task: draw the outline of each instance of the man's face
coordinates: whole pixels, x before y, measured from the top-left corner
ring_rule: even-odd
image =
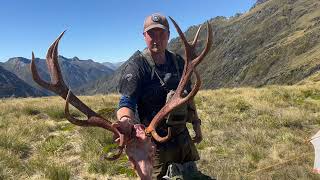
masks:
[[[165,52],[165,50],[167,47],[169,36],[169,32],[166,30],[159,28],[154,28],[144,33],[144,37],[146,44],[148,48],[152,54],[163,53]]]

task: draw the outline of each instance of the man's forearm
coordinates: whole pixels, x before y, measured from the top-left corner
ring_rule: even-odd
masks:
[[[133,120],[135,119],[135,115],[133,111],[129,108],[125,107],[122,107],[117,111],[116,116],[117,114],[117,119],[120,120],[122,119],[120,118],[126,117],[131,118],[129,119]]]
[[[196,107],[194,100],[195,99],[191,99],[188,103],[188,115],[189,117],[188,120],[189,118],[188,122],[193,123],[191,124],[196,123],[200,120],[199,119]]]
[[[134,112],[129,108],[125,107],[121,107],[116,113],[118,121],[113,124],[120,132],[121,133],[128,137],[129,137],[132,135],[134,124]]]

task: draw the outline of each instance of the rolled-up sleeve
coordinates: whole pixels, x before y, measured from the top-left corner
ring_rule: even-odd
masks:
[[[134,112],[136,111],[136,107],[137,103],[136,99],[128,96],[122,95],[121,96],[119,102],[118,110],[119,109],[123,107],[126,107],[130,109]]]

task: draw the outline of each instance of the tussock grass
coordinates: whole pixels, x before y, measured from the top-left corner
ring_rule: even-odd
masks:
[[[320,92],[320,83],[311,84],[307,84],[298,86],[270,86],[263,88],[251,88],[223,89],[212,91],[203,91],[199,93],[196,99],[196,103],[200,111],[200,116],[203,121],[203,130],[205,138],[198,146],[200,150],[202,158],[198,164],[203,172],[219,179],[317,179],[319,176],[312,174],[313,160],[313,149],[311,144],[305,141],[319,130],[320,110],[320,101],[318,97]],[[300,156],[303,156],[299,159],[295,159],[281,165],[272,166]]]
[[[318,179],[317,175],[312,174],[313,158],[313,146],[305,141],[320,129],[320,85],[315,75],[308,80],[302,81],[299,85],[291,86],[269,86],[262,88],[248,88],[209,90],[199,92],[195,99],[202,122],[204,140],[197,145],[202,159],[197,162],[200,170],[205,174],[220,179]],[[0,179],[108,179],[137,178],[129,163],[126,156],[122,156],[118,161],[110,162],[102,159],[103,155],[117,146],[112,143],[112,134],[102,129],[96,128],[83,128],[75,126],[66,121],[63,114],[64,102],[60,97],[43,97],[45,98],[0,99]],[[88,105],[111,121],[115,121],[115,112],[119,96],[115,94],[107,95],[85,96],[79,97]],[[86,117],[72,107],[71,113],[81,119]]]
[[[81,128],[73,125],[64,118],[64,108],[65,102],[59,97],[45,97],[43,98],[36,98],[0,99],[0,179],[63,179],[82,178],[93,179],[100,176],[105,178],[111,175],[123,174],[129,177],[136,177],[132,169],[127,169],[129,165],[125,156],[118,161],[110,162],[100,159],[105,151],[110,151],[110,142],[112,142],[112,134],[102,129],[92,128]],[[106,96],[100,95],[92,97],[81,97],[82,100],[111,121],[115,120],[114,112],[117,106],[118,95],[110,95]],[[81,119],[85,119],[85,116],[75,109],[71,107],[71,114]]]
[[[63,167],[57,166],[48,166],[48,167],[45,172],[46,172],[46,176],[50,179],[55,180],[66,180],[70,179],[70,172],[68,168],[69,167],[61,166]]]

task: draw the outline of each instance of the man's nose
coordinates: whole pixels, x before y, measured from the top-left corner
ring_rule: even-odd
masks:
[[[152,39],[157,42],[161,39],[159,34],[155,34]]]

